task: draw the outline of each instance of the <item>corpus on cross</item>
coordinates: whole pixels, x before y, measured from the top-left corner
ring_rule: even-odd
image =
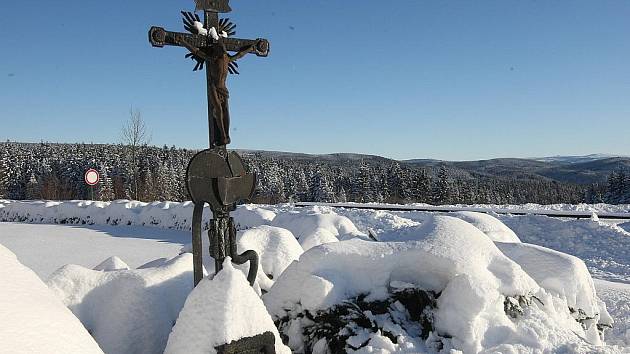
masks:
[[[180,33],[167,31],[160,27],[152,27],[149,33],[149,40],[154,47],[162,47],[166,45],[185,47],[191,52],[185,56],[192,59],[196,62],[194,70],[200,70],[206,67],[210,148],[225,146],[230,143],[229,128],[230,123],[229,104],[229,93],[226,84],[228,74],[238,74],[238,67],[237,60],[250,53],[263,57],[267,56],[269,52],[269,42],[264,39],[248,40],[233,38],[236,26],[227,19],[219,20],[218,13],[231,11],[227,0],[196,0],[196,9],[204,11],[204,23],[196,13],[182,11],[184,27],[189,33]]]

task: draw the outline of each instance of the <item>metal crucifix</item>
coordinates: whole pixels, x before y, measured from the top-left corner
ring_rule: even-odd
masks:
[[[195,286],[202,280],[202,247],[201,234],[203,209],[205,202],[209,204],[213,214],[209,232],[210,242],[210,254],[215,260],[215,271],[219,273],[226,257],[231,257],[233,262],[239,264],[250,262],[248,279],[253,286],[256,277],[258,265],[258,255],[253,250],[238,255],[236,241],[236,231],[233,218],[229,217],[239,201],[251,199],[255,186],[255,175],[247,173],[243,161],[235,151],[227,152],[226,145],[230,144],[229,129],[230,118],[228,101],[229,93],[225,83],[229,73],[238,74],[236,60],[250,53],[263,57],[269,54],[269,42],[264,39],[252,40],[233,38],[235,26],[227,19],[219,19],[219,13],[230,13],[229,0],[196,0],[196,11],[203,10],[204,14],[203,24],[198,15],[191,12],[182,12],[184,27],[189,33],[167,31],[160,27],[152,27],[149,32],[149,41],[154,47],[175,46],[188,48],[189,52],[186,57],[195,60],[195,71],[206,67],[208,106],[209,136],[209,149],[200,152],[191,159],[187,170],[186,179],[187,187],[194,204],[192,230]]]
[[[209,204],[213,214],[208,233],[210,240],[210,254],[215,260],[215,272],[219,273],[226,258],[230,257],[235,264],[249,263],[248,280],[253,287],[258,271],[258,254],[251,250],[239,254],[237,250],[235,221],[229,214],[235,209],[238,202],[250,199],[254,191],[256,180],[254,174],[248,173],[240,156],[234,151],[228,152],[226,146],[230,143],[229,130],[229,93],[225,83],[229,73],[238,74],[236,61],[249,53],[264,57],[269,54],[269,42],[263,39],[249,40],[230,38],[234,33],[235,26],[227,19],[219,19],[218,14],[230,12],[229,0],[196,0],[196,11],[203,10],[204,14],[203,24],[196,14],[182,11],[184,27],[189,33],[170,32],[158,27],[152,27],[149,32],[149,40],[154,47],[175,46],[184,47],[190,50],[186,57],[195,60],[195,71],[206,67],[208,106],[209,136],[209,149],[201,151],[192,158],[188,166],[186,176],[186,184],[194,205],[192,227],[194,282],[195,286],[203,279],[202,226],[202,219],[205,203]],[[269,331],[250,337],[242,338],[232,342],[223,344],[215,348],[219,354],[240,353],[274,353],[275,336]]]
[[[208,105],[209,133],[209,147],[224,146],[230,143],[229,130],[229,108],[228,104],[229,94],[226,85],[226,80],[228,73],[238,73],[236,61],[250,52],[264,58],[269,54],[269,42],[264,39],[249,40],[228,37],[235,34],[234,30],[236,26],[227,19],[219,20],[218,14],[232,11],[227,0],[196,0],[196,10],[204,10],[204,18],[203,25],[198,15],[188,12],[181,12],[184,16],[184,27],[191,33],[183,33],[167,31],[160,27],[151,27],[149,34],[149,40],[154,47],[174,46],[185,47],[191,52],[186,56],[193,59],[197,62],[194,71],[202,69],[205,63],[206,69]],[[236,51],[235,55],[227,54]]]

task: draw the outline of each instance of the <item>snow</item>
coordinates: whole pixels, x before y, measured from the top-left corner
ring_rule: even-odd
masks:
[[[328,230],[323,228],[318,228],[315,232],[303,237],[299,240],[302,248],[306,251],[312,248],[323,244],[335,242],[339,241],[332,232]]]
[[[452,212],[465,211],[504,214],[521,214],[525,215],[546,214],[551,214],[558,217],[564,216],[569,217],[577,216],[582,217],[590,217],[592,213],[596,213],[602,218],[623,218],[628,219],[630,211],[630,204],[621,204],[617,205],[607,204],[561,204],[543,205],[530,203],[521,205],[483,204],[475,204],[467,205],[463,204],[447,205],[441,205],[437,206],[423,203],[416,203],[403,205],[395,204],[373,203],[325,203],[301,202],[297,205],[304,207],[352,208],[377,208],[382,210],[397,211],[406,211],[418,210],[434,212]]]
[[[257,335],[268,331],[273,333],[276,339],[275,349],[278,354],[291,354],[290,350],[283,345],[278,332],[262,301],[249,285],[244,275],[233,267],[229,258],[224,263],[223,270],[212,279],[206,278],[195,288],[186,301],[170,336],[165,350],[166,354],[188,354],[201,353],[212,354],[218,352],[214,349],[219,345],[227,344],[245,337]]]
[[[606,342],[610,344],[615,344],[630,348],[630,284],[615,283],[597,279],[594,280],[598,296],[603,300],[615,323],[612,329],[606,332]]]
[[[120,200],[109,202],[85,201],[65,201],[61,202],[49,201],[18,201],[0,200],[0,222],[23,222],[47,224],[134,226],[148,226],[166,229],[191,231],[192,214],[194,206],[192,202],[158,202],[148,203],[125,200]],[[275,216],[275,212],[251,205],[241,205],[233,214],[236,224],[242,229],[269,223]],[[212,218],[212,213],[207,205],[204,209],[203,225],[207,225]]]
[[[295,235],[298,240],[308,237],[322,229],[326,230],[339,239],[351,238],[361,236],[367,236],[358,230],[351,220],[346,217],[337,214],[329,208],[321,207],[314,207],[301,210],[294,210],[278,214],[271,223],[275,226],[285,228],[289,230]]]
[[[208,35],[215,40],[219,40],[219,38],[220,38],[216,28],[215,27],[211,27],[209,31],[207,31]]]
[[[233,213],[238,227],[239,252],[254,248],[262,258],[256,285],[269,292],[262,296],[269,316],[260,305],[250,313],[281,323],[279,329],[297,354],[308,348],[325,354],[331,342],[314,334],[312,318],[325,319],[324,313],[348,304],[377,306],[360,309],[361,322],[346,319],[345,340],[356,348],[343,350],[352,353],[395,353],[456,352],[520,352],[612,353],[630,351],[630,285],[594,279],[590,276],[630,283],[630,235],[628,223],[591,217],[580,220],[531,215],[498,215],[466,211],[453,213],[345,209],[319,205],[306,208],[287,205],[242,205]],[[0,220],[9,221],[0,224],[0,241],[43,279],[55,272],[47,283],[93,335],[106,353],[163,352],[174,324],[186,318],[182,309],[192,287],[192,262],[190,253],[179,255],[182,245],[190,242],[191,203],[88,202],[0,201]],[[247,267],[229,266],[214,279],[207,277],[187,320],[194,325],[205,320],[196,310],[223,316],[225,297],[210,295],[217,291],[232,291],[259,299],[243,277]],[[395,299],[399,291],[425,291],[435,296],[434,303],[423,311],[431,325],[431,332],[421,336],[421,323],[411,319],[412,307]],[[498,206],[524,210],[542,209],[593,214],[624,211],[627,206],[588,205],[524,206]],[[214,265],[207,253],[207,237],[203,235],[207,272],[214,274]],[[202,338],[185,339],[188,330],[181,330],[179,346]],[[0,337],[14,328],[5,321],[0,326]],[[602,337],[596,327],[615,323]],[[224,333],[216,333],[211,340],[227,339]],[[205,209],[204,226],[212,215]],[[378,242],[369,241],[368,232],[376,236]],[[386,311],[379,309],[378,304],[387,304]],[[14,223],[23,220],[37,224]],[[497,206],[479,206],[487,210]]]
[[[414,284],[422,289],[442,293],[440,300],[443,304],[439,308],[436,315],[437,329],[449,334],[462,350],[476,352],[488,338],[484,337],[498,326],[506,326],[511,322],[503,310],[503,296],[538,294],[540,290],[537,284],[516,264],[502,254],[488,237],[475,227],[457,218],[442,216],[437,216],[421,226],[409,228],[397,236],[387,234],[389,242],[370,242],[357,239],[322,245],[307,252],[287,269],[268,293],[264,295],[265,304],[275,319],[287,316],[289,311],[298,309],[312,312],[339,304],[345,300],[362,294],[381,293],[373,297],[377,298],[395,281]],[[489,312],[490,320],[479,316]]]
[[[15,253],[23,264],[34,270],[42,279],[46,279],[57,269],[67,264],[76,264],[92,269],[104,260],[113,256],[117,256],[124,260],[132,268],[162,257],[171,258],[178,255],[183,244],[190,241],[190,234],[186,232],[143,227],[111,226],[96,226],[71,227],[67,226],[12,223],[0,223],[0,242]]]
[[[539,245],[576,256],[584,261],[592,275],[601,279],[630,283],[630,233],[619,227],[601,221],[597,222],[589,219],[583,220],[566,220],[542,216],[529,215],[527,216],[500,216],[501,221],[517,233],[523,242]]]
[[[173,259],[158,267],[132,270],[97,271],[75,265],[64,266],[53,274],[47,283],[52,290],[83,324],[107,354],[143,353],[163,353],[171,329],[188,295],[192,289],[193,278],[192,271],[192,254],[184,254]]]
[[[583,261],[576,257],[535,245],[518,243],[496,243],[497,247],[508,257],[521,266],[523,270],[535,280],[541,286],[553,294],[562,298],[567,301],[568,306],[576,310],[583,310],[587,316],[599,318],[600,314],[604,316],[608,316],[606,309],[599,306],[593,281]]]
[[[257,252],[259,259],[259,268],[256,280],[257,286],[266,291],[270,289],[274,282],[293,260],[297,260],[303,252],[302,248],[290,231],[281,228],[265,225],[263,225],[246,230],[237,232],[237,238],[238,252],[242,253],[248,250],[253,250]],[[203,264],[208,273],[214,273],[215,265],[214,260],[209,253],[209,239],[203,236],[202,243]],[[181,252],[192,252],[192,244],[188,244],[182,248]],[[247,265],[237,267],[247,274],[249,267]]]
[[[208,35],[208,31],[200,21],[194,21],[193,24],[194,28],[196,28],[199,34],[207,36]],[[216,31],[215,29],[215,33],[216,35]]]
[[[267,210],[261,207],[250,204],[246,204],[238,207],[231,215],[235,220],[237,224],[237,229],[246,229],[258,226],[265,225],[270,225],[276,215],[273,211]]]
[[[0,291],[0,311],[2,320],[0,324],[0,353],[103,353],[99,347],[79,321],[33,272],[19,262],[14,254],[0,244],[0,279],[2,279],[2,291]]]
[[[92,269],[94,270],[105,271],[127,270],[131,269],[130,268],[123,260],[116,256],[114,256],[107,259]]]
[[[515,233],[498,219],[488,214],[473,212],[455,212],[448,215],[459,218],[473,225],[486,234],[491,240],[501,242],[521,242]]]
[[[285,229],[265,225],[241,232],[237,236],[238,245],[241,252],[248,250],[253,250],[258,253],[260,261],[260,268],[266,274],[270,275],[276,280],[292,262],[297,260],[304,251],[291,232]]]

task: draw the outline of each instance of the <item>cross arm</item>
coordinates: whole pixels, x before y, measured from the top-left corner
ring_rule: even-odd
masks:
[[[206,36],[184,33],[167,31],[163,28],[153,26],[149,31],[149,40],[153,47],[176,46],[183,47],[183,45],[176,40],[177,36],[183,39],[192,46],[199,48],[211,46],[213,44],[211,39]],[[264,57],[268,56],[270,48],[269,42],[265,39],[250,40],[234,38],[223,38],[226,49],[233,52],[240,52],[246,49],[246,53],[256,54],[257,56]]]
[[[268,40],[264,39],[249,40],[245,39],[231,38],[224,38],[223,41],[227,50],[230,51],[239,53],[245,51],[245,53],[255,54],[260,57],[267,57],[270,50],[270,46]]]
[[[177,36],[181,38],[191,45],[198,48],[205,47],[209,45],[208,40],[206,36],[196,35],[188,33],[184,33],[167,31],[163,28],[154,26],[150,28],[149,35],[149,40],[153,47],[176,46],[183,47],[183,45],[176,40]]]

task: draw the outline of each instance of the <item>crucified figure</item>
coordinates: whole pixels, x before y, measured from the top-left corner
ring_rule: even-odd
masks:
[[[211,101],[213,110],[211,113],[214,119],[214,126],[213,141],[216,146],[224,146],[230,143],[229,130],[230,121],[228,104],[229,94],[226,84],[228,73],[233,70],[230,64],[243,57],[256,48],[258,42],[242,48],[234,55],[229,54],[221,38],[209,47],[199,48],[193,46],[181,36],[176,37],[177,43],[187,48],[194,57],[204,60],[209,73],[208,92],[208,99]]]

